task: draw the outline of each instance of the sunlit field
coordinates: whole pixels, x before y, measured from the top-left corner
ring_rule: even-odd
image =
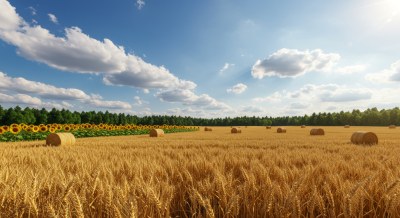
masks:
[[[44,147],[45,141],[0,143],[0,217],[179,217],[316,217],[383,216],[400,217],[400,129],[390,129],[386,127],[324,127],[325,136],[309,136],[311,127],[302,128],[297,127],[287,127],[287,133],[278,134],[275,127],[269,130],[264,127],[241,127],[242,134],[230,134],[230,127],[212,127],[212,132],[205,132],[203,128],[195,132],[167,134],[160,138],[151,138],[147,135],[88,138],[77,138],[75,146]],[[359,130],[374,131],[379,139],[379,144],[372,146],[355,145],[350,142],[351,133]]]

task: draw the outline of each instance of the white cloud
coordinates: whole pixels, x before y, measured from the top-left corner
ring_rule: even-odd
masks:
[[[198,95],[196,95],[193,91],[189,90],[181,89],[170,89],[172,90],[167,90],[158,92],[156,95],[159,99],[165,102],[177,102],[190,106],[196,106],[200,107],[204,109],[213,110],[222,110],[231,109],[229,108],[231,107],[224,103],[220,102],[206,94]]]
[[[334,65],[340,60],[340,55],[335,53],[324,53],[321,49],[301,51],[294,49],[288,49],[284,48],[277,51],[264,60],[259,60],[253,65],[251,75],[255,78],[261,79],[265,77],[277,76],[282,78],[289,77],[296,77],[304,74],[311,71],[327,71],[331,70]]]
[[[58,21],[57,17],[53,14],[49,13],[48,16],[50,21],[56,24],[58,24]]]
[[[25,94],[32,94],[40,96],[42,98],[55,100],[60,101],[71,101],[76,100],[94,107],[114,109],[130,109],[132,108],[130,104],[126,102],[118,101],[104,101],[100,95],[88,95],[83,91],[78,89],[68,88],[61,88],[39,82],[27,80],[27,79],[20,77],[14,78],[8,76],[0,71],[0,90],[7,92],[15,92],[19,93],[23,96],[29,96]],[[42,104],[35,99],[41,99],[34,97],[31,98],[36,100],[37,104],[33,104],[33,101],[31,101],[31,105],[35,105]],[[21,100],[18,97],[17,100]]]
[[[39,99],[39,98],[24,94],[16,94],[10,95],[2,93],[0,93],[0,103],[16,105],[24,105],[30,107],[39,108],[43,108],[43,107],[48,109],[55,108],[60,109],[67,108],[71,108],[74,106],[64,101],[58,103],[56,102],[44,102]]]
[[[31,81],[21,77],[16,78],[10,77],[0,71],[0,89],[13,90],[20,93],[34,93],[39,95],[44,98],[54,99],[61,100],[82,100],[91,98],[87,94],[82,91],[78,89],[68,88],[58,88],[54,86],[46,84],[39,82]]]
[[[0,102],[3,103],[22,104],[27,105],[31,105],[38,106],[42,105],[42,101],[38,98],[34,97],[24,94],[19,94],[13,95],[13,96],[1,93],[0,94]]]
[[[227,63],[225,63],[223,67],[219,70],[219,74],[222,74],[228,70],[228,69],[233,67],[234,65],[235,67],[235,64]]]
[[[92,38],[77,27],[65,28],[65,37],[58,37],[51,33],[46,29],[38,25],[32,26],[26,23],[16,12],[14,7],[6,0],[0,0],[0,5],[2,9],[0,16],[0,38],[8,43],[17,47],[18,53],[25,58],[46,64],[54,68],[65,71],[84,73],[99,73],[103,75],[105,83],[109,85],[123,85],[148,89],[153,88],[176,88],[193,89],[197,86],[194,82],[179,79],[163,66],[156,66],[146,62],[139,57],[132,54],[126,53],[123,47],[115,45],[111,40],[105,39],[102,41]]]
[[[386,69],[380,72],[376,73],[367,74],[365,78],[365,79],[375,83],[377,82],[381,83],[396,82],[400,82],[400,60],[399,60],[389,66],[389,69]]]
[[[141,10],[145,5],[145,1],[143,0],[137,0],[136,3],[138,9]]]
[[[17,13],[14,7],[10,5],[8,1],[4,0],[0,0],[2,11],[0,15],[0,38],[10,44],[16,46],[18,54],[28,59],[43,63],[54,68],[65,71],[83,73],[95,73],[103,76],[103,82],[108,85],[125,86],[137,87],[143,89],[145,93],[150,89],[159,89],[159,95],[161,99],[167,102],[179,102],[188,105],[200,105],[205,108],[212,109],[218,109],[230,107],[225,104],[218,101],[206,94],[197,95],[193,92],[197,85],[194,82],[180,79],[171,73],[168,69],[163,66],[156,66],[146,62],[141,58],[133,54],[125,52],[124,47],[116,45],[109,39],[105,39],[102,41],[92,38],[77,27],[65,28],[65,37],[58,37],[51,33],[46,29],[38,25],[32,26],[26,23]],[[116,107],[120,107],[127,108],[128,106],[115,101]],[[107,100],[101,104],[105,107],[113,107]],[[98,106],[99,102],[92,98],[89,103]],[[189,100],[182,96],[181,91],[190,95]],[[144,2],[140,4],[144,6]]]
[[[0,6],[1,10],[0,17],[0,31],[10,31],[15,30],[22,24],[22,20],[15,12],[15,8],[6,0],[0,0]]]
[[[370,88],[349,86],[334,84],[323,84],[319,85],[311,84],[306,84],[300,88],[290,91],[284,90],[276,92],[264,97],[253,98],[253,101],[259,106],[264,106],[269,115],[277,116],[298,115],[308,114],[311,112],[319,112],[326,111],[329,106],[334,106],[340,110],[351,110],[355,108],[363,109],[367,107],[374,107],[381,102],[400,102],[400,97],[396,97],[395,90],[391,89],[386,90],[382,89],[374,89]]]
[[[240,94],[244,92],[247,88],[247,85],[246,85],[242,83],[239,83],[230,88],[226,90],[229,93]]]

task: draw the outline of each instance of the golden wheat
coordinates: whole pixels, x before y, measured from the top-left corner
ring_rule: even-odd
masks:
[[[340,127],[323,127],[329,134],[324,137],[310,137],[308,130],[295,127],[285,127],[290,131],[286,134],[265,131],[265,127],[248,127],[244,133],[237,135],[229,133],[229,127],[213,127],[213,131],[205,133],[204,131],[171,134],[156,141],[146,135],[77,139],[75,146],[44,147],[45,141],[34,142],[0,143],[0,217],[185,217],[293,217],[342,216],[357,217],[361,216],[400,217],[400,162],[399,151],[400,133],[398,129],[390,130],[386,127],[362,127],[363,130],[376,132],[380,140],[379,145],[370,147],[354,145],[350,142],[351,133],[358,127],[347,129]]]

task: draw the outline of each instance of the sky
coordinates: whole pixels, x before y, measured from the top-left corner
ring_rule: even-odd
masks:
[[[0,104],[4,107],[64,108],[73,111],[106,111],[139,115],[175,115],[199,117],[272,116],[289,116],[309,114],[316,112],[335,112],[376,107],[381,109],[400,106],[400,0],[342,0],[328,1],[310,0],[306,1],[286,0],[277,1],[267,0],[201,0],[189,1],[167,0],[127,0],[113,1],[75,0],[63,1],[41,0],[0,0]]]

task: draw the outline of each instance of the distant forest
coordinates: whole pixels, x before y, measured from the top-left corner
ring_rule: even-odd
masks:
[[[199,118],[184,116],[178,116],[156,115],[140,117],[134,115],[97,111],[79,112],[75,111],[73,112],[64,109],[60,110],[54,108],[49,111],[45,109],[37,109],[27,107],[23,109],[18,106],[6,109],[0,106],[0,125],[9,125],[14,123],[37,124],[49,124],[53,123],[66,124],[75,124],[86,123],[97,124],[101,123],[114,124],[160,125],[164,124],[171,125],[202,126],[260,126],[271,125],[275,126],[296,125],[312,125],[325,126],[350,125],[369,125],[377,126],[400,125],[400,110],[398,107],[391,109],[386,109],[379,110],[375,108],[368,109],[362,112],[359,110],[354,110],[350,112],[318,113],[313,113],[312,115],[296,116],[270,117],[259,117],[251,116],[216,118]]]

